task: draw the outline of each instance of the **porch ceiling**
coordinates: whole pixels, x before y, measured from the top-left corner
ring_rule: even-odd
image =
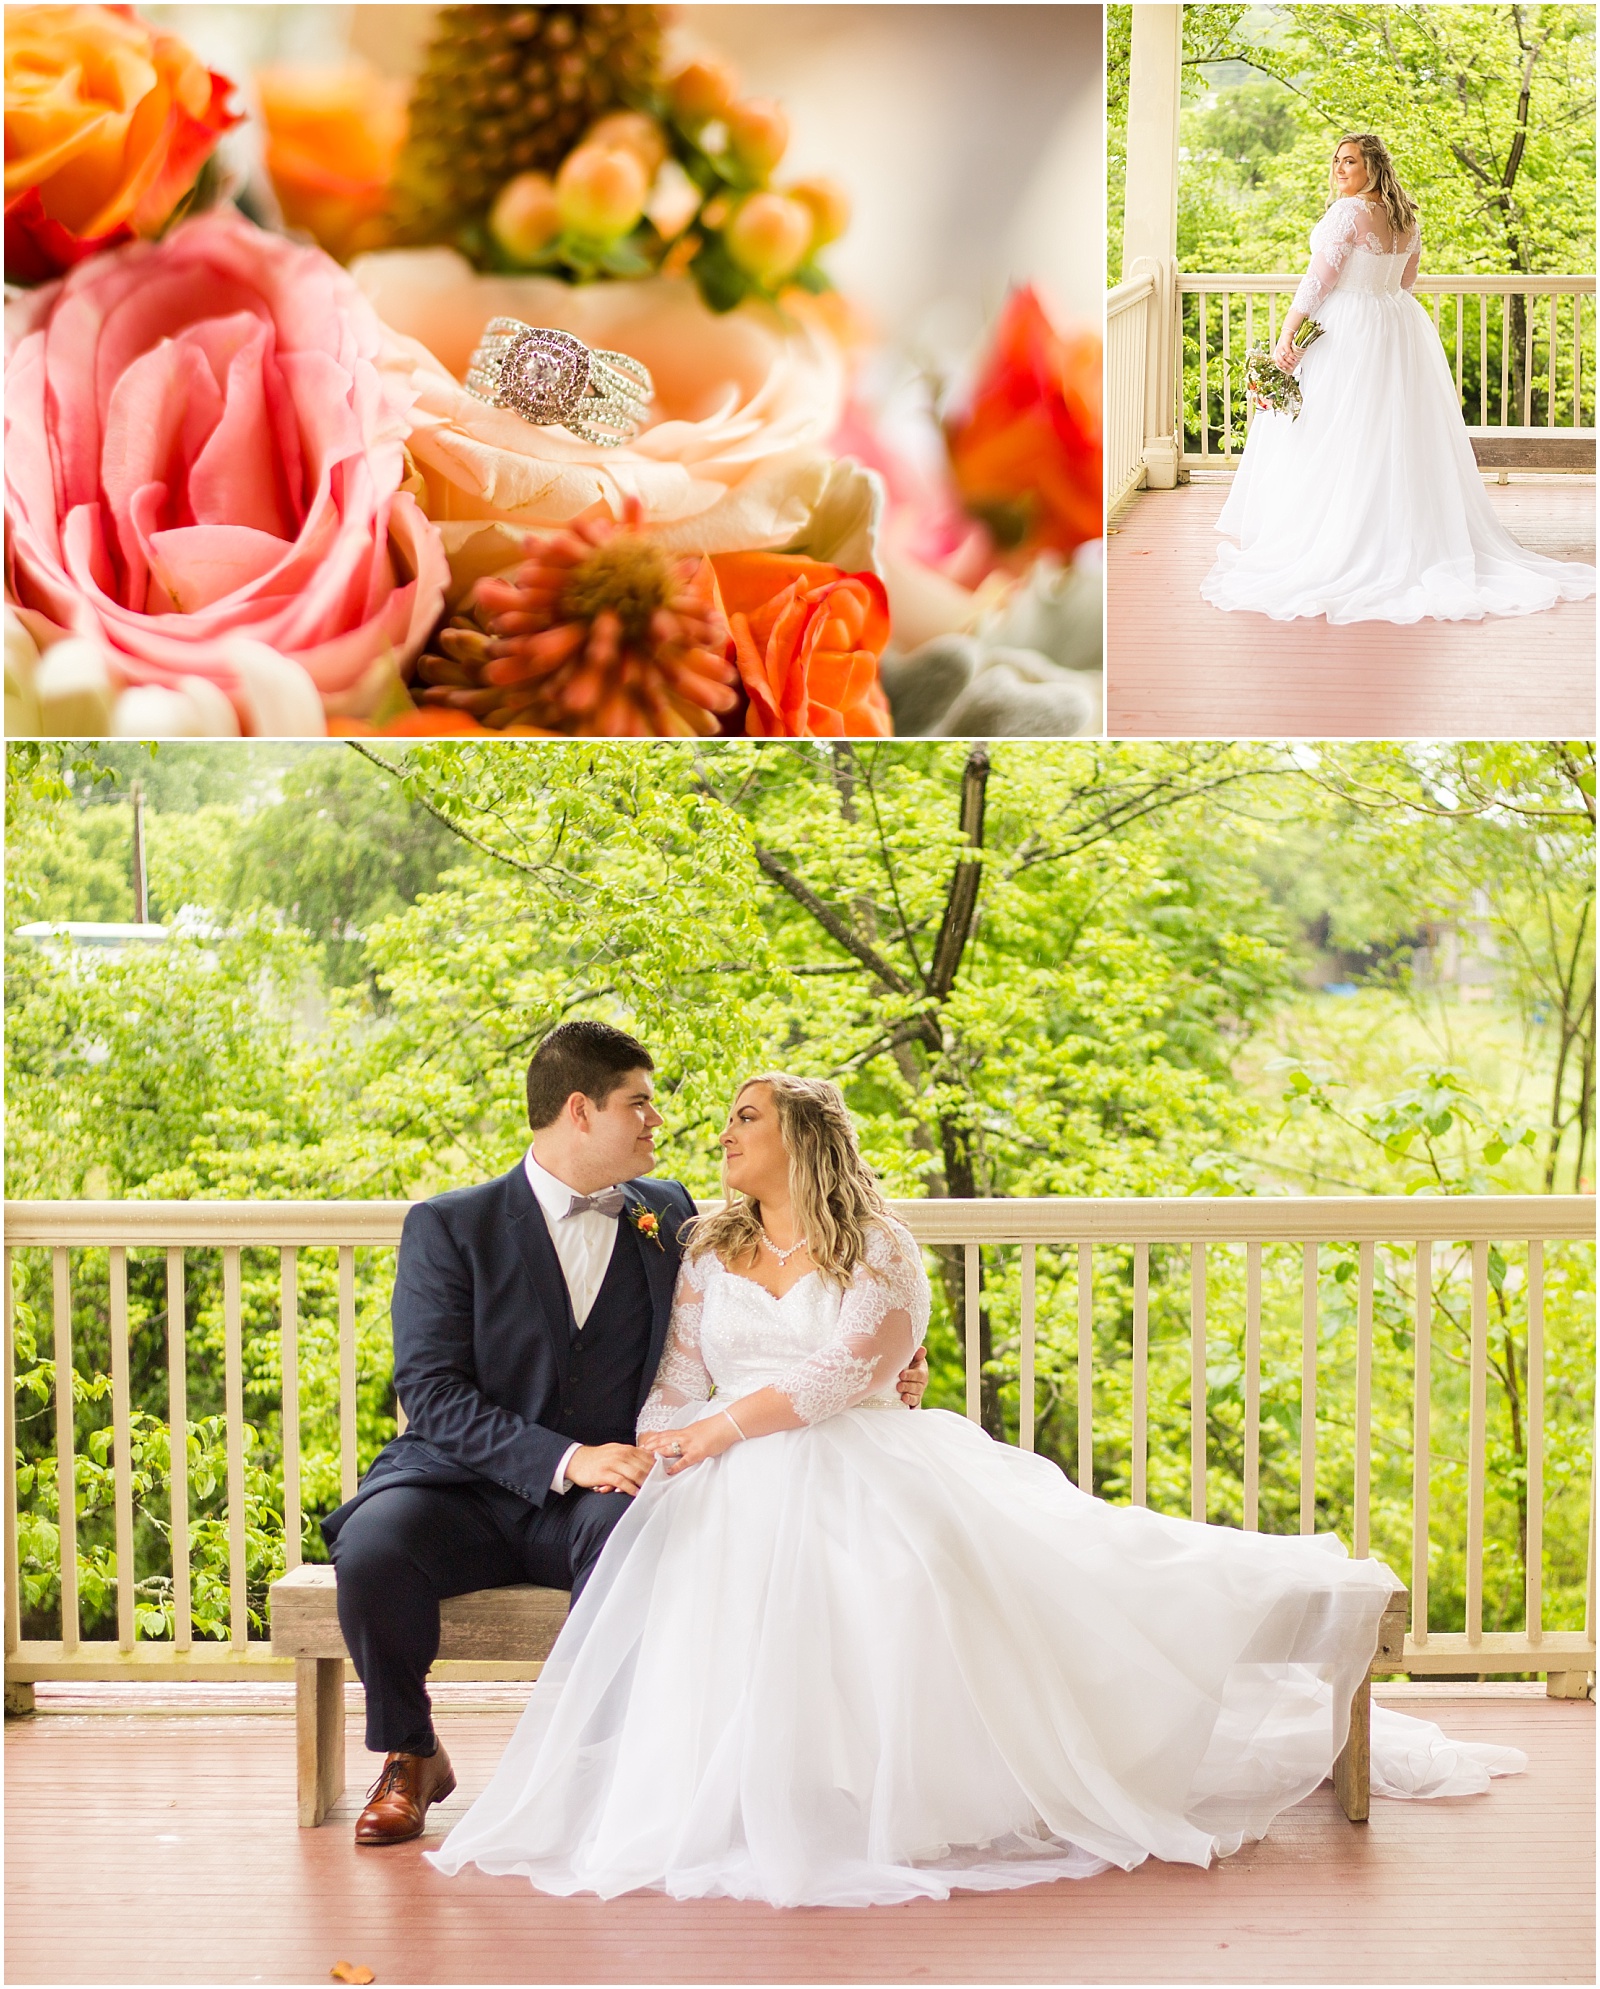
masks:
[[[1546,1699],[1541,1686],[1383,1687],[1379,1695],[1464,1737],[1521,1745],[1531,1754],[1531,1771],[1467,1802],[1375,1803],[1369,1825],[1348,1824],[1325,1786],[1256,1845],[1209,1871],[1155,1864],[1086,1882],[853,1913],[634,1896],[611,1903],[543,1898],[518,1879],[444,1878],[420,1860],[485,1782],[517,1717],[511,1688],[445,1687],[439,1716],[461,1787],[421,1844],[357,1853],[350,1838],[365,1762],[355,1722],[347,1733],[352,1791],[321,1830],[295,1827],[293,1730],[288,1718],[209,1709],[199,1716],[52,1714],[7,1725],[6,1979],[39,1983],[324,1981],[338,1959],[367,1964],[382,1982],[1549,1982],[1594,1980],[1594,1705]],[[70,1704],[92,1706],[96,1688],[77,1687]]]
[[[1227,492],[1226,478],[1222,477],[1137,495],[1112,527],[1108,542],[1107,730],[1121,737],[1469,737],[1591,736],[1595,726],[1595,602],[1565,603],[1540,615],[1455,623],[1329,625],[1323,621],[1276,622],[1263,615],[1220,612],[1199,599],[1199,585],[1216,557],[1215,521]],[[1552,557],[1595,560],[1595,482],[1591,477],[1548,477],[1485,486],[1501,523],[1523,544]]]

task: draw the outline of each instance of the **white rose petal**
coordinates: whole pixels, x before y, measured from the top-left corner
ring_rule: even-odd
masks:
[[[40,656],[33,637],[8,605],[4,612],[4,728],[7,737],[36,737],[40,731],[40,717],[36,689],[36,679]]]
[[[237,737],[241,734],[239,717],[227,695],[210,679],[194,676],[180,678],[178,689],[188,699],[195,718],[195,732],[190,736]]]
[[[248,638],[232,637],[222,645],[221,658],[237,672],[240,681],[236,695],[245,732],[256,737],[325,737],[326,727],[322,698],[308,673],[301,666],[263,644]]]
[[[110,724],[112,737],[147,739],[213,737],[238,737],[240,726],[232,705],[216,685],[198,677],[185,677],[175,689],[152,685],[135,686],[123,692],[117,701]]]
[[[107,737],[119,686],[107,652],[88,637],[72,637],[52,646],[40,660],[35,680],[41,735],[51,737]]]
[[[886,489],[880,474],[846,458],[833,463],[801,540],[784,549],[836,565],[848,572],[872,571],[880,574],[878,538],[886,505]]]

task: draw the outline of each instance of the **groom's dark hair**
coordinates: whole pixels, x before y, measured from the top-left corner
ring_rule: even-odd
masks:
[[[653,1059],[643,1044],[622,1030],[596,1020],[576,1020],[557,1025],[542,1039],[531,1060],[527,1075],[528,1124],[534,1132],[555,1122],[570,1095],[579,1091],[600,1107],[625,1075],[635,1070],[654,1070]]]

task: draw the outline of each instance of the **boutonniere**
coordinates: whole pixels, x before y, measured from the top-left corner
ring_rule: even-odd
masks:
[[[631,1225],[641,1237],[653,1241],[658,1249],[664,1249],[659,1216],[644,1204],[635,1203],[629,1205],[628,1217]]]

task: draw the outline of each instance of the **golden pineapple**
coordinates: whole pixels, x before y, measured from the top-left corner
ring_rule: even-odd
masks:
[[[552,173],[597,116],[649,94],[657,80],[661,31],[660,10],[654,6],[572,5],[546,6],[459,5],[440,8],[435,35],[412,98],[410,132],[396,179],[400,239],[412,242],[454,241],[465,231],[470,246],[502,186],[518,174],[532,169]]]

